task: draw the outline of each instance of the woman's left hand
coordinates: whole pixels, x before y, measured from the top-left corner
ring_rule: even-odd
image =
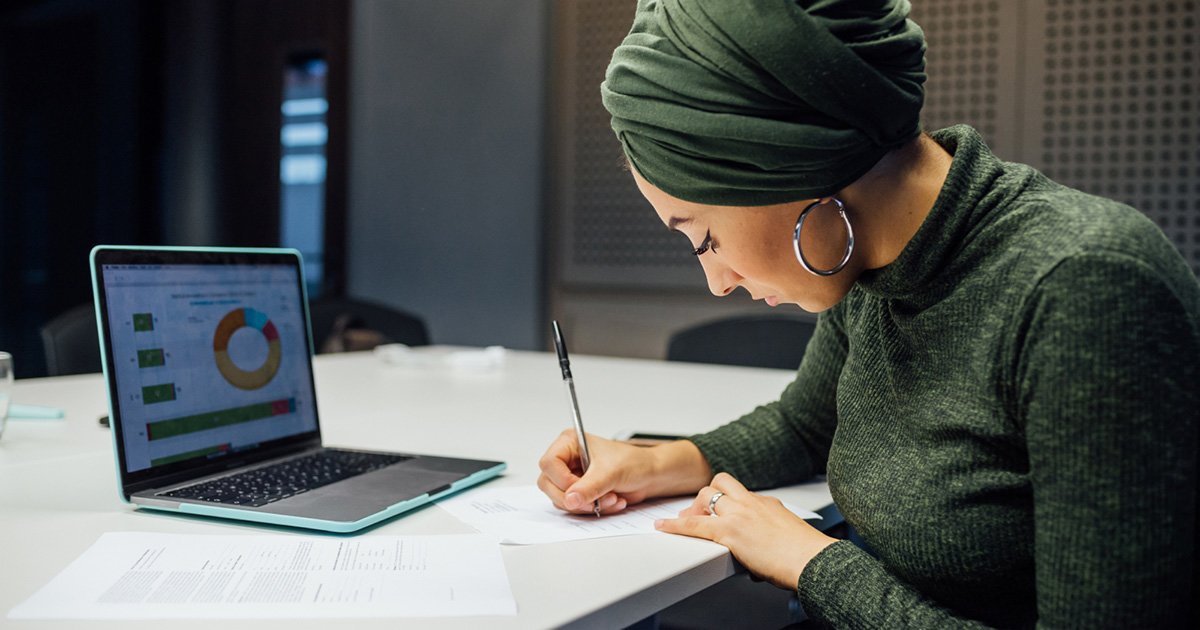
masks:
[[[718,473],[708,486],[701,489],[693,503],[676,518],[656,521],[656,527],[661,531],[711,540],[729,548],[735,558],[755,576],[787,590],[796,590],[800,576],[807,563],[823,549],[838,540],[823,534],[787,509],[779,499],[751,492],[728,473]],[[723,493],[715,504],[711,516],[708,510],[711,498],[717,492]]]

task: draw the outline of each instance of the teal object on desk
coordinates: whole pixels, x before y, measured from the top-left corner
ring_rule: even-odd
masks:
[[[22,420],[24,419],[37,420],[47,419],[45,420],[62,419],[65,415],[64,410],[52,407],[33,405],[15,404],[11,404],[9,408],[9,420]]]

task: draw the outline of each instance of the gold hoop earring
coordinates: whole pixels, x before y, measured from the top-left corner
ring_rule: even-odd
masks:
[[[832,268],[824,270],[814,268],[804,256],[800,242],[802,227],[808,214],[817,207],[824,205],[826,201],[818,200],[808,205],[800,214],[795,225],[793,240],[794,252],[799,263],[809,272],[815,275],[825,277],[833,275],[841,271],[848,263],[853,253],[855,242],[852,226],[846,214],[843,202],[836,198],[828,199],[836,204],[838,213],[845,225],[848,236],[848,240],[845,252],[839,263]]]

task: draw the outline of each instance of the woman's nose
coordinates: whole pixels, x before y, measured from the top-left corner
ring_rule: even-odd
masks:
[[[731,293],[737,286],[738,276],[732,272],[729,268],[718,264],[702,264],[710,291],[714,296],[723,297]]]

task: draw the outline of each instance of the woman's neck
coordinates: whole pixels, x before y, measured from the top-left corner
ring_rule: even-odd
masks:
[[[889,153],[866,174],[837,194],[845,203],[854,225],[857,246],[860,252],[860,269],[877,269],[893,262],[916,233],[934,205],[949,172],[952,156],[924,133],[915,140]]]

